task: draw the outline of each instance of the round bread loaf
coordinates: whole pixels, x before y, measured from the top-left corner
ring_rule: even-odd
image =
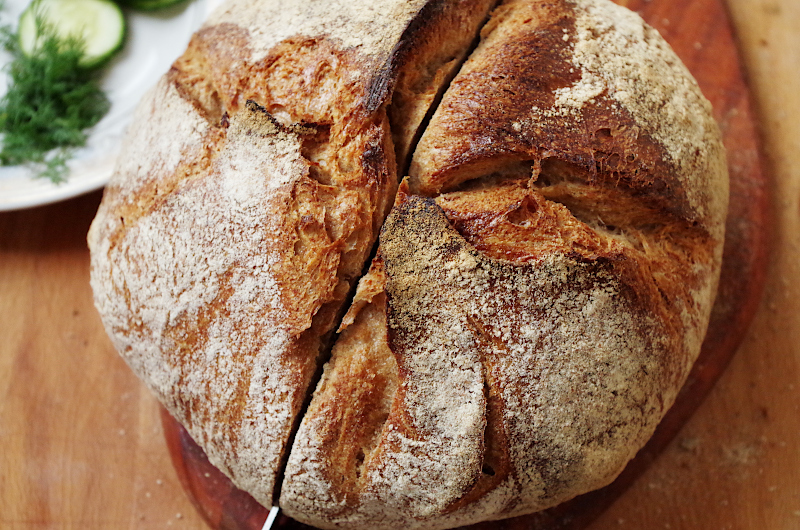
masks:
[[[644,444],[673,402],[700,350],[717,288],[728,194],[725,155],[709,104],[666,42],[635,14],[606,0],[394,0],[383,2],[328,0],[228,0],[194,36],[186,52],[141,103],[89,236],[95,302],[117,350],[222,471],[265,506],[276,502],[293,518],[323,528],[448,528],[535,512],[610,483]]]

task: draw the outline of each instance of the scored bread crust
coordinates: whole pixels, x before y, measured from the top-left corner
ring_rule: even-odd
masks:
[[[695,82],[661,38],[634,14],[603,0],[540,2],[513,0],[502,3],[482,31],[482,40],[450,85],[414,152],[409,178],[381,232],[378,256],[360,285],[328,365],[302,421],[287,464],[280,503],[288,515],[322,528],[447,528],[535,512],[610,483],[647,440],[675,398],[699,352],[716,291],[727,206],[727,172],[719,131]]]
[[[697,85],[665,42],[637,16],[605,0],[505,0],[480,30],[494,0],[328,1],[231,0],[216,11],[138,109],[125,148],[89,234],[96,305],[116,348],[219,468],[264,505],[272,504],[281,472],[280,505],[290,516],[323,528],[446,528],[537,511],[610,482],[646,441],[683,384],[705,333],[719,273],[727,199],[727,175],[720,135]],[[348,294],[364,268],[380,229],[380,247],[345,316]],[[310,405],[304,403],[340,320],[339,333]],[[410,177],[395,200],[397,169],[408,166]],[[479,29],[482,38],[465,63]]]
[[[421,120],[457,58],[467,50],[493,3],[488,0],[356,2],[307,0],[296,2],[233,0],[220,7],[194,36],[185,52],[140,104],[116,169],[88,237],[96,304],[117,350],[210,457],[210,461],[263,504],[270,505],[289,439],[351,288],[362,271],[397,188],[395,152],[387,109],[395,83],[414,80],[399,99]],[[423,74],[404,73],[423,64]]]

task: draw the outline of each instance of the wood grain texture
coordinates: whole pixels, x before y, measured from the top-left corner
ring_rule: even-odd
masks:
[[[180,487],[170,462],[159,423],[157,405],[110,347],[91,303],[85,233],[99,201],[98,193],[51,206],[0,215],[0,529],[206,528]],[[800,4],[794,0],[729,0],[729,6],[758,111],[769,169],[774,178],[773,249],[765,297],[737,355],[708,398],[668,448],[617,502],[589,528],[593,529],[790,529],[800,527],[800,382],[800,144],[800,32]]]

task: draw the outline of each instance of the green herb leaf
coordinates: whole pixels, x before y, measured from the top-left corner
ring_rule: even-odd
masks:
[[[57,182],[63,181],[68,173],[66,163],[74,149],[85,145],[87,138],[85,130],[94,125],[109,111],[110,103],[100,87],[96,73],[80,67],[79,62],[83,54],[83,43],[77,38],[59,39],[52,27],[37,19],[38,32],[41,37],[41,44],[32,56],[26,56],[19,48],[17,35],[6,27],[0,34],[4,46],[14,58],[6,67],[9,78],[8,92],[0,101],[0,131],[3,135],[3,144],[0,153],[0,165],[29,165],[36,175]]]

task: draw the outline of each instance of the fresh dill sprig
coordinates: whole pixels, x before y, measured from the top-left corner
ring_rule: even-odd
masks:
[[[84,43],[79,39],[58,37],[54,29],[37,16],[37,33],[40,39],[35,53],[29,56],[21,51],[17,33],[6,27],[0,30],[0,38],[5,49],[11,53],[13,60],[5,67],[9,78],[7,94],[0,100],[0,132],[3,136],[0,152],[0,165],[28,165],[36,175],[57,182],[65,181],[68,171],[67,162],[76,148],[85,146],[88,134],[84,131],[94,125],[109,111],[110,103],[100,87],[96,72],[79,66],[79,61],[83,55]]]

